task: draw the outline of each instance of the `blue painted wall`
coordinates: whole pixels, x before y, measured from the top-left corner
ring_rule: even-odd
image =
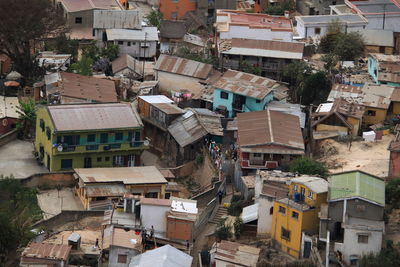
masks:
[[[214,112],[216,110],[218,106],[225,106],[227,109],[228,113],[228,117],[231,118],[233,117],[233,111],[232,104],[234,96],[235,95],[231,92],[219,89],[220,88],[216,88],[214,89],[213,102],[213,108]],[[257,103],[257,99],[249,97],[246,97],[246,99],[245,104],[243,108],[243,112],[245,112],[258,111],[263,110],[265,105],[273,100],[273,95],[272,91],[259,103]],[[221,98],[221,91],[225,91],[228,95],[228,99],[225,99]]]
[[[377,75],[378,71],[377,70],[377,63],[375,59],[373,57],[369,56],[368,59],[368,71],[372,78],[375,82],[375,83],[379,84],[378,78]],[[376,75],[375,73],[376,71]]]

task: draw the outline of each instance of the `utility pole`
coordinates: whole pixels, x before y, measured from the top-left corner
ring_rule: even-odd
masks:
[[[383,29],[385,29],[385,25],[386,13],[386,4],[384,4],[383,13]]]
[[[329,255],[330,239],[330,233],[328,229],[327,233],[326,244],[326,249],[325,262],[325,266],[328,267],[329,267]]]

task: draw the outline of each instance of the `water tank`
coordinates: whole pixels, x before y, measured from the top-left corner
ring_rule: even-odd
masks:
[[[295,192],[294,197],[294,201],[296,202],[300,202],[301,200],[301,194],[299,192]]]

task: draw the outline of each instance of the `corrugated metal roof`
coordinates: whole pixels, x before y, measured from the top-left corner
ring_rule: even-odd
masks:
[[[213,85],[214,87],[220,89],[242,95],[254,98],[261,100],[265,98],[276,87],[282,86],[281,84],[274,80],[267,78],[247,73],[233,70],[227,70]]]
[[[300,104],[287,103],[275,101],[273,101],[269,103],[268,102],[267,109],[277,111],[283,112],[287,114],[295,115],[295,116],[299,117],[300,127],[304,129],[305,125],[306,116],[304,112],[302,112]]]
[[[24,258],[47,259],[61,260],[66,261],[69,257],[69,255],[71,250],[71,246],[67,245],[58,244],[42,243],[38,243],[32,242],[26,247],[22,253],[21,257],[24,262]]]
[[[60,1],[69,13],[70,12],[76,12],[85,10],[98,9],[108,9],[121,10],[122,8],[118,1],[119,0],[60,0]]]
[[[224,54],[243,55],[263,57],[281,58],[290,59],[302,59],[304,47],[304,43],[288,42],[275,41],[267,40],[259,40],[239,39],[233,38],[230,43],[230,48],[228,44],[225,46],[229,48],[224,51],[220,51]]]
[[[203,63],[196,61],[178,57],[162,54],[158,59],[155,66],[155,70],[173,73],[197,78],[202,79],[207,79],[207,78],[212,70],[212,65]]]
[[[182,39],[184,36],[186,32],[186,26],[184,21],[182,20],[162,20],[160,24],[160,37],[164,38],[175,39]]]
[[[61,96],[83,100],[86,102],[93,102],[91,101],[100,102],[117,102],[117,95],[114,82],[110,80],[100,78],[96,78],[91,76],[86,76],[78,74],[66,72],[60,72],[59,78],[58,85],[51,90],[51,94],[57,93]]]
[[[158,31],[156,27],[144,27],[140,30],[122,29],[106,29],[107,39],[110,41],[118,40],[135,41],[158,41]]]
[[[307,25],[308,24],[316,24],[316,25],[325,23],[326,24],[330,23],[333,21],[338,20],[342,23],[355,24],[368,24],[368,21],[362,16],[358,14],[344,14],[340,15],[321,15],[299,16],[295,16],[296,20],[301,20],[303,24]]]
[[[171,197],[171,211],[176,212],[193,214],[197,214],[198,213],[197,202],[196,200],[184,199],[175,197]]]
[[[173,114],[183,114],[185,111],[177,106],[177,105],[169,103],[156,103],[151,105],[155,106],[158,109],[165,113],[170,115]]]
[[[364,30],[359,30],[359,32],[363,37],[363,38],[365,45],[375,46],[379,46],[394,47],[394,37],[393,32],[394,31],[378,29],[380,30],[372,29],[362,29]]]
[[[210,253],[215,254],[214,258],[224,262],[234,263],[243,266],[249,266],[253,267],[257,264],[259,256],[261,249],[259,248],[241,244],[240,243],[222,240],[220,243],[216,243],[216,250],[214,245]]]
[[[93,27],[95,29],[141,29],[142,27],[141,22],[142,20],[140,12],[137,10],[94,10]]]
[[[168,244],[167,245],[151,250],[139,255],[135,256],[130,262],[129,267],[191,267],[193,258],[189,255],[175,248]]]
[[[138,167],[125,167],[103,168],[78,168],[74,169],[75,172],[84,183],[102,183],[107,182],[118,183],[122,183],[126,185],[133,184],[167,184],[168,182],[155,166],[142,166]]]
[[[19,107],[19,102],[18,97],[10,97],[0,96],[0,118],[4,118],[8,117],[11,118],[18,118],[19,116],[19,114],[17,112],[17,107]]]
[[[184,147],[197,141],[208,134],[220,136],[223,136],[223,129],[221,123],[221,117],[217,114],[210,111],[210,114],[203,109],[188,109],[185,114],[182,115],[172,122],[172,123],[168,128],[169,132],[180,146]]]
[[[131,56],[127,54],[123,54],[117,58],[112,62],[112,70],[114,74],[114,75],[118,72],[124,70],[125,68],[129,68],[132,71],[138,74],[143,76],[143,63],[144,65],[144,74],[145,76],[150,75],[154,75],[154,68],[155,62],[151,61],[140,61]]]
[[[138,97],[148,103],[152,104],[167,103],[174,103],[174,101],[164,95],[149,95],[145,96],[140,96]]]
[[[303,176],[295,178],[294,178],[290,181],[293,183],[297,183],[302,184],[310,189],[315,193],[317,194],[324,193],[328,191],[328,183],[325,179],[317,177]]]
[[[166,206],[170,207],[172,202],[172,200],[170,199],[165,199],[147,198],[141,198],[140,203],[142,205],[151,205],[162,206]]]
[[[237,115],[238,125],[238,142],[241,149],[247,147],[253,149],[273,149],[277,150],[284,149],[290,151],[297,151],[304,154],[304,143],[299,121],[297,116],[292,115],[277,111],[267,110],[262,111],[241,113]]]
[[[68,105],[62,105],[46,106],[54,124],[56,132],[74,131],[101,130],[127,128],[135,128],[142,127],[143,125],[141,120],[135,109],[130,104],[116,103],[112,103],[108,104],[90,104]]]
[[[372,201],[380,205],[385,206],[385,182],[381,179],[377,177],[364,172],[358,171],[351,171],[337,174],[333,174],[330,178],[329,195],[329,200],[334,200],[346,198],[359,197]]]
[[[330,112],[333,106],[333,103],[324,103],[320,104],[316,110],[317,114],[319,112]]]

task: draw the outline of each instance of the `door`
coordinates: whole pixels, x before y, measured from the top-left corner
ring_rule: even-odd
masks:
[[[310,257],[311,247],[311,242],[309,241],[305,241],[304,244],[304,249],[303,256],[304,258],[308,258]]]
[[[47,153],[47,165],[46,163],[48,170],[51,170],[50,161],[50,157]]]
[[[303,187],[301,187],[301,191],[300,192],[301,196],[301,200],[304,200],[305,190],[305,188]]]
[[[85,159],[84,157],[84,168],[91,168],[92,166],[92,159],[90,157],[86,157]]]

